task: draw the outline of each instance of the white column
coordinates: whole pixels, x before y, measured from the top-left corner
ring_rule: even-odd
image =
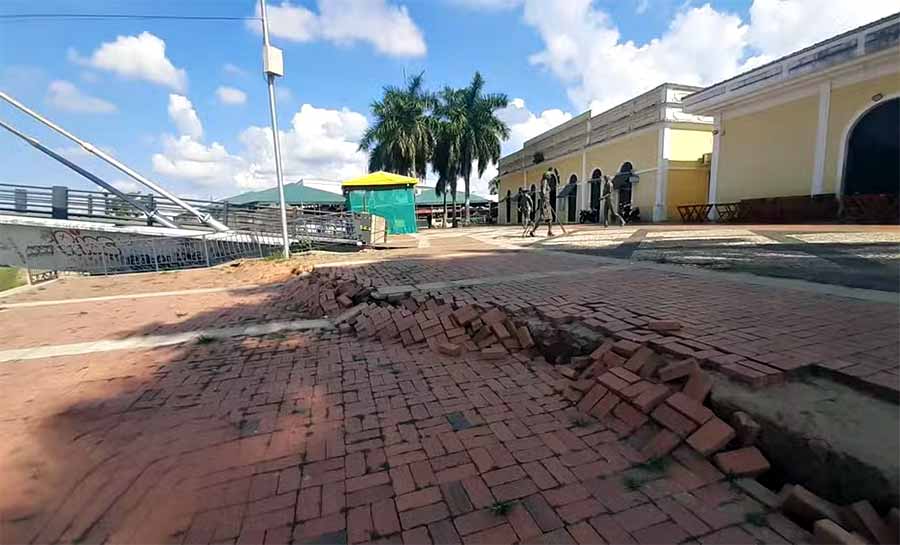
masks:
[[[714,116],[713,147],[712,152],[707,203],[717,203],[717,192],[718,170],[719,161],[721,146],[721,138],[724,125],[724,113],[719,113]],[[716,220],[718,217],[716,210],[712,209],[709,214],[710,220]]]
[[[652,216],[653,222],[658,222],[665,221],[667,216],[666,209],[667,187],[668,181],[667,148],[669,133],[669,128],[664,127],[659,129],[658,150],[657,181],[655,197],[655,204]]]
[[[822,193],[824,189],[824,176],[830,107],[831,84],[830,81],[819,84],[819,97],[818,120],[816,138],[816,144],[814,158],[814,169],[810,192],[813,195]]]

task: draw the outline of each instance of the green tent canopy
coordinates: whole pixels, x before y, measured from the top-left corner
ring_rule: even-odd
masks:
[[[301,182],[285,184],[284,188],[285,194],[286,205],[340,205],[344,203],[343,195],[305,186]],[[226,199],[229,203],[238,205],[257,204],[279,204],[279,199],[277,187],[267,189],[248,192]]]
[[[434,187],[418,186],[416,189],[415,201],[417,206],[443,206],[443,197],[437,195]],[[470,194],[470,204],[474,205],[485,204],[491,202],[487,199],[478,195]],[[456,193],[457,205],[463,205],[465,196],[464,191],[458,188]],[[447,199],[448,205],[452,203],[452,194],[448,192]]]

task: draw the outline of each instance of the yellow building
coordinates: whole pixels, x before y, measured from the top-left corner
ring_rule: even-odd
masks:
[[[736,202],[745,199],[823,195],[834,195],[839,199],[850,195],[897,194],[900,187],[900,31],[900,13],[832,38],[692,94],[683,100],[684,111],[698,115],[713,116],[715,128],[709,190],[705,203]]]
[[[498,191],[500,198],[513,197],[520,188],[539,190],[542,176],[550,168],[557,169],[561,179],[551,187],[551,202],[556,208],[561,222],[577,223],[581,211],[599,208],[600,187],[596,182],[604,175],[613,177],[627,161],[640,181],[619,190],[619,201],[639,208],[642,221],[662,221],[679,218],[676,206],[704,202],[709,190],[709,158],[713,145],[713,122],[711,117],[683,113],[681,99],[700,88],[667,83],[594,117],[589,111],[525,142],[522,149],[499,160],[500,179]],[[499,205],[498,221],[502,224],[519,223],[515,200],[511,198]]]

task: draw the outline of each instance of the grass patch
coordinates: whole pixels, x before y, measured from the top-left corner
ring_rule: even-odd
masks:
[[[513,502],[509,501],[495,501],[490,508],[491,512],[496,516],[504,516],[509,513],[513,506]]]
[[[0,291],[2,291],[18,287],[26,283],[24,276],[21,270],[13,267],[0,267]]]
[[[200,335],[197,339],[197,344],[199,344],[203,345],[210,344],[219,340],[214,337],[206,335]]]
[[[278,252],[270,254],[263,258],[265,260],[263,261],[276,262],[286,261],[286,260],[281,252]]]
[[[767,517],[765,512],[757,511],[759,512],[754,512],[746,513],[744,519],[746,523],[759,527],[763,527],[767,525]]]
[[[635,491],[640,490],[644,483],[644,481],[636,477],[632,476],[626,476],[623,480],[623,484],[626,489],[630,491]]]
[[[664,474],[671,463],[671,459],[668,457],[664,457],[660,458],[654,458],[640,465],[639,468],[650,473],[659,474]]]

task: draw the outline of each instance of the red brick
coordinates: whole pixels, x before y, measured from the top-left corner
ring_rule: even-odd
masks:
[[[649,527],[634,531],[632,534],[637,543],[641,544],[654,545],[662,543],[680,543],[690,536],[685,531],[673,522],[663,522]]]
[[[702,404],[705,400],[712,388],[712,381],[708,374],[699,369],[690,374],[687,382],[684,387],[683,392],[686,396]]]
[[[535,461],[527,463],[522,466],[529,476],[541,490],[545,490],[557,486],[557,482],[550,473],[540,462]]]
[[[493,504],[494,498],[489,489],[480,477],[472,477],[461,481],[471,502],[476,509],[487,507]]]
[[[341,513],[331,515],[307,521],[302,524],[296,526],[294,530],[294,542],[306,541],[310,538],[312,538],[346,529],[346,515]]]
[[[547,532],[563,527],[564,524],[555,511],[541,494],[534,494],[521,501],[542,531]]]
[[[361,490],[347,494],[347,505],[353,507],[382,500],[393,497],[393,489],[391,485],[382,485]]]
[[[433,486],[405,494],[396,498],[396,508],[401,512],[433,504],[442,501],[442,496],[440,488]]]
[[[482,359],[488,360],[492,360],[501,359],[505,358],[508,354],[507,350],[501,345],[494,345],[482,349],[480,352]]]
[[[673,362],[658,370],[658,375],[661,381],[668,382],[687,376],[699,368],[696,359],[692,358]]]
[[[534,519],[522,503],[514,503],[506,517],[507,520],[513,528],[521,541],[524,541],[530,538],[541,535],[541,531]]]
[[[539,491],[537,487],[528,477],[520,480],[504,484],[490,488],[497,501],[503,502],[522,498]]]
[[[625,358],[612,351],[608,351],[601,357],[600,361],[608,368],[613,368],[622,366],[626,362]]]
[[[647,416],[627,403],[623,402],[618,404],[613,411],[613,414],[624,422],[632,430],[636,429],[642,425],[647,421]]]
[[[296,520],[303,521],[318,518],[321,513],[321,487],[312,487],[301,490],[299,495],[296,508]]]
[[[681,329],[681,323],[675,320],[652,320],[647,323],[645,327],[651,331],[664,332],[676,331]]]
[[[519,342],[523,349],[528,349],[534,346],[534,342],[530,333],[529,329],[524,325],[516,328],[516,335]]]
[[[400,524],[396,508],[393,500],[387,499],[371,504],[371,511],[374,529],[380,536],[387,536],[400,531]]]
[[[801,485],[793,485],[788,488],[782,503],[782,509],[784,514],[799,522],[806,524],[811,524],[817,520],[825,518],[833,520],[841,520],[840,511],[835,505],[811,492]]]
[[[338,512],[344,509],[346,504],[345,487],[345,481],[323,484],[322,493],[322,516]]]
[[[403,543],[407,545],[431,545],[432,543],[427,527],[422,526],[403,532],[402,537]],[[461,541],[457,539],[456,541],[441,541],[438,543],[461,543]]]
[[[478,471],[474,464],[469,463],[455,467],[445,469],[436,473],[436,478],[438,483],[443,483],[461,480],[477,475]]]
[[[368,488],[379,485],[390,483],[390,477],[387,471],[382,471],[380,472],[366,475],[349,479],[346,482],[346,491],[349,493]]]
[[[653,419],[668,429],[683,437],[687,436],[697,429],[698,425],[694,422],[674,409],[667,405],[659,405],[651,414]]]
[[[479,315],[478,311],[471,305],[466,305],[453,313],[453,316],[460,325],[464,326],[476,319]]]
[[[747,384],[754,388],[761,388],[767,384],[767,375],[758,371],[742,365],[738,363],[732,363],[727,365],[723,365],[720,369],[723,373],[730,377]]]
[[[597,380],[601,384],[602,384],[611,390],[616,392],[620,392],[629,386],[631,384],[610,372],[606,372],[599,376]]]
[[[442,484],[440,488],[452,515],[457,516],[470,512],[475,509],[469,499],[461,481],[454,481],[454,482]]]
[[[632,384],[640,381],[640,377],[628,370],[623,367],[615,367],[611,369],[610,368],[610,372],[629,383]]]
[[[465,544],[471,544],[510,545],[518,541],[518,536],[509,524],[504,523],[500,525],[462,538]]]
[[[370,509],[368,505],[359,507],[349,510],[347,518],[348,541],[352,544],[370,540],[372,528],[372,523]]]
[[[598,347],[590,354],[590,358],[594,360],[600,360],[606,353],[612,349],[614,342],[608,341],[602,344]]]
[[[720,419],[713,417],[702,426],[687,439],[688,444],[700,453],[707,456],[725,447],[730,440],[734,437],[735,433],[733,429]]]
[[[641,348],[640,344],[624,339],[619,340],[613,345],[612,350],[626,358],[632,356],[635,352]]]
[[[437,482],[430,464],[427,460],[413,462],[409,465],[411,472],[417,486],[422,487],[434,484]]]
[[[656,433],[642,449],[641,453],[650,459],[660,458],[670,453],[680,442],[680,438],[670,430],[664,429]]]
[[[645,413],[652,411],[658,405],[664,401],[669,395],[669,388],[661,384],[654,384],[648,389],[632,399],[632,403]]]
[[[619,513],[613,516],[616,522],[624,529],[629,532],[633,532],[656,524],[665,521],[668,517],[653,504],[648,503],[627,510]]]
[[[569,533],[579,545],[595,545],[605,542],[589,523],[585,521],[586,522],[580,522],[567,528]]]
[[[604,417],[611,412],[621,399],[612,392],[608,392],[594,407],[590,412],[591,415],[600,418]]]
[[[667,497],[656,500],[656,505],[664,512],[685,532],[692,537],[700,536],[709,532],[710,528],[705,523],[690,512],[690,511],[670,497]]]
[[[655,385],[652,383],[644,380],[640,380],[632,384],[621,392],[622,395],[627,398],[634,398],[643,393],[651,389]]]
[[[727,475],[755,477],[771,469],[769,463],[756,447],[746,447],[741,449],[719,453],[715,455],[714,459],[717,466]]]
[[[458,344],[447,342],[438,345],[438,351],[446,355],[453,356],[457,356],[461,355],[462,351],[462,347]]]
[[[667,399],[667,404],[671,406],[698,424],[703,424],[714,416],[712,411],[695,400],[687,396],[681,392],[677,392]]]
[[[481,320],[486,324],[491,325],[504,322],[507,318],[506,314],[502,310],[494,308],[480,316]]]
[[[737,443],[742,446],[751,446],[755,444],[761,430],[761,426],[748,413],[741,411],[735,411],[732,415],[730,423],[735,429],[737,437]]]
[[[404,529],[408,529],[438,521],[449,517],[449,512],[445,503],[437,503],[400,513],[401,524]]]
[[[519,466],[516,465],[488,472],[482,475],[484,482],[491,487],[521,479],[526,476],[525,471]]]
[[[461,544],[462,540],[449,518],[431,523],[427,526],[433,542],[440,545],[447,544]],[[410,542],[408,541],[404,543],[411,545],[419,545],[419,542]]]
[[[847,531],[832,520],[823,519],[816,522],[813,527],[815,543],[845,545],[864,545],[865,541],[859,537]]]
[[[589,520],[591,525],[602,537],[607,543],[619,545],[620,544],[630,544],[635,542],[631,535],[620,526],[611,515],[600,515]]]
[[[415,490],[416,486],[408,466],[404,465],[396,468],[391,468],[389,472],[394,489],[395,492],[398,496]]]
[[[503,323],[492,323],[491,328],[498,339],[503,340],[508,338],[511,336],[510,333]]]
[[[543,493],[548,502],[552,506],[557,507],[568,503],[586,498],[590,496],[590,492],[581,483],[574,483],[551,490],[548,490]]]
[[[628,359],[624,365],[626,369],[634,373],[638,373],[642,368],[655,354],[653,350],[646,346],[642,346]]]
[[[606,387],[597,383],[581,400],[577,405],[578,409],[583,412],[589,412],[593,407],[608,391]]]
[[[884,522],[872,506],[868,501],[863,500],[853,503],[845,508],[844,519],[846,522],[845,526],[851,530],[856,530],[866,537],[873,543],[885,544],[892,543],[896,540],[898,536],[892,534],[890,527]]]
[[[490,528],[501,524],[505,522],[504,517],[499,517],[491,511],[487,509],[475,511],[459,517],[456,517],[453,522],[460,535],[464,536]]]
[[[578,521],[593,517],[606,511],[605,507],[596,498],[587,498],[575,502],[569,503],[557,509],[558,514],[568,525]]]

